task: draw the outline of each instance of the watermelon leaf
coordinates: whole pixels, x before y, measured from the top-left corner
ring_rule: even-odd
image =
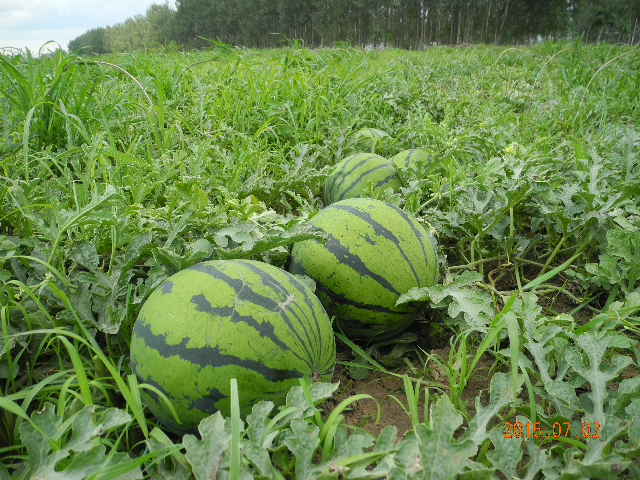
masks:
[[[467,439],[459,443],[453,441],[453,434],[462,423],[463,417],[454,408],[448,396],[444,395],[440,399],[437,404],[431,407],[429,423],[416,425],[414,432],[414,437],[417,441],[422,460],[423,472],[422,479],[448,479],[461,472],[470,457],[476,454],[477,447],[473,440]]]
[[[586,409],[588,417],[593,421],[597,421],[601,425],[605,425],[604,412],[604,404],[608,394],[605,386],[612,380],[617,377],[622,370],[633,361],[630,357],[623,355],[613,355],[607,368],[603,370],[601,366],[611,337],[605,329],[597,333],[587,332],[575,337],[576,344],[586,355],[586,360],[577,349],[571,349],[566,351],[566,360],[576,372],[590,383],[590,393],[584,393],[590,402],[590,408]]]
[[[353,136],[358,140],[358,144],[368,152],[374,152],[376,147],[378,143],[382,142],[382,140],[386,138],[390,138],[390,135],[384,131],[376,128],[372,128],[363,128],[354,133]]]
[[[338,383],[333,383],[313,382],[309,387],[309,392],[314,406],[318,405],[331,397],[339,387],[341,385]]]
[[[465,437],[474,441],[476,445],[481,445],[489,435],[486,429],[490,421],[507,405],[512,401],[513,397],[511,376],[504,373],[497,373],[491,378],[490,391],[490,400],[489,405],[483,407],[480,401],[480,396],[476,397],[476,416],[470,421],[469,428]],[[518,387],[521,387],[524,378],[520,375]]]
[[[274,406],[273,402],[269,401],[263,401],[253,406],[252,411],[246,418],[248,427],[247,430],[247,436],[251,442],[257,445],[261,445],[261,439],[266,427],[269,413],[273,410]]]
[[[523,455],[521,444],[521,440],[516,438],[509,438],[504,435],[504,431],[494,427],[488,434],[495,449],[487,453],[487,457],[493,466],[502,472],[507,479],[517,478],[517,466]],[[506,402],[509,403],[508,397]]]
[[[213,246],[208,240],[204,239],[199,239],[194,242],[186,246],[186,250],[187,254],[186,259],[186,263],[190,266],[202,260],[208,259],[213,253]]]
[[[183,444],[186,449],[186,457],[192,467],[196,480],[204,480],[215,479],[217,473],[221,466],[225,452],[228,448],[231,440],[231,433],[230,426],[225,421],[220,412],[216,413],[202,420],[199,425],[198,428],[202,440],[198,440],[194,435],[188,434],[183,437]]]
[[[287,229],[280,227],[274,228],[261,232],[255,228],[250,230],[251,235],[246,231],[246,227],[242,226],[225,228],[216,234],[216,252],[221,259],[245,259],[263,252],[288,245],[293,243],[311,239],[325,241],[327,237],[326,233],[308,223],[294,224],[291,228]],[[227,237],[233,241],[234,248],[219,248],[231,246]]]
[[[624,293],[628,294],[640,288],[640,230],[627,222],[626,228],[616,228],[608,231],[606,235],[607,242],[606,253],[599,255],[599,264],[588,263],[584,266],[587,272],[593,274],[590,280],[609,290],[615,285],[619,286]]]
[[[491,296],[487,293],[469,288],[473,283],[482,281],[482,277],[479,273],[472,271],[465,271],[449,285],[436,285],[431,287],[413,288],[400,296],[395,306],[410,302],[420,302],[429,301],[432,308],[439,308],[448,307],[448,313],[453,323],[462,323],[469,328],[480,329],[489,324],[495,313]]]
[[[187,245],[185,255],[179,255],[170,249],[162,247],[153,248],[151,252],[158,263],[166,267],[169,274],[172,274],[189,267],[200,261],[210,258],[213,253],[214,248],[208,240],[204,239],[200,239]]]
[[[31,423],[23,423],[20,428],[21,437],[27,449],[28,460],[26,467],[31,473],[30,478],[46,478],[52,480],[82,480],[91,475],[98,476],[119,467],[128,479],[143,479],[142,471],[138,467],[146,458],[133,463],[127,454],[113,452],[107,453],[105,445],[100,440],[106,433],[131,421],[131,416],[123,410],[107,409],[101,415],[96,412],[96,407],[92,405],[83,408],[65,421],[61,415],[56,415],[55,408],[52,403],[46,403],[42,410],[31,415]]]
[[[91,271],[95,271],[98,267],[100,259],[97,252],[95,243],[83,242],[71,251],[70,258],[78,264],[85,267]]]
[[[284,439],[284,443],[294,455],[296,460],[295,466],[296,472],[296,479],[304,480],[311,479],[313,470],[312,459],[320,443],[320,438],[319,436],[320,430],[315,424],[309,424],[305,421],[300,419],[296,419],[291,422],[291,429],[290,434]]]
[[[300,410],[301,414],[303,411],[303,418],[313,415],[314,411],[314,406],[309,404],[309,403],[303,392],[302,387],[296,386],[291,389],[287,395],[286,399],[286,403],[287,407],[294,407]]]
[[[168,462],[163,458],[147,463],[144,468],[148,473],[152,473],[150,478],[156,479],[189,480],[191,478],[191,470],[185,458],[180,452],[181,444],[176,445],[164,434],[161,442],[153,438],[154,434],[159,437],[158,431],[162,432],[157,427],[152,432],[151,437],[146,440],[148,450],[151,452],[158,452],[170,450],[172,462]]]

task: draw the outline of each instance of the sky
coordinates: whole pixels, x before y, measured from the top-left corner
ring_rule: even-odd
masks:
[[[138,14],[145,14],[147,7],[154,3],[163,4],[165,0],[0,0],[0,51],[6,47],[29,48],[35,55],[47,41],[53,40],[67,51],[69,41],[92,28],[103,27],[124,21]],[[49,43],[43,52],[47,49],[55,50],[57,45]],[[175,8],[174,0],[170,0],[169,4]]]

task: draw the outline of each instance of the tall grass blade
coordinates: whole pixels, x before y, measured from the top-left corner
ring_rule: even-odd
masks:
[[[518,325],[518,318],[510,312],[505,317],[508,335],[510,343],[511,367],[513,394],[513,407],[516,407],[518,384],[518,371],[520,347]]]
[[[364,394],[359,394],[350,397],[342,401],[330,414],[325,421],[324,426],[320,432],[319,436],[321,443],[325,439],[333,423],[336,422],[338,417],[342,412],[346,408],[352,403],[361,400],[366,399],[370,399],[377,403],[376,404],[378,409],[378,418],[380,413],[380,406],[374,397],[370,395]]]
[[[85,367],[76,348],[63,336],[59,336],[58,338],[66,347],[72,362],[78,381],[84,404],[87,406],[93,404],[91,392],[85,370]]]
[[[231,433],[230,456],[230,480],[239,480],[241,456],[240,455],[240,433],[241,427],[239,397],[238,392],[237,379],[233,377],[230,381],[231,397]]]

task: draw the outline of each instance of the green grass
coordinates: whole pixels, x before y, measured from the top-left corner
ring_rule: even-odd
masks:
[[[355,479],[372,476],[371,463],[383,478],[394,473],[439,478],[491,476],[496,471],[525,478],[611,477],[613,464],[631,478],[638,473],[640,419],[637,380],[620,378],[621,370],[638,361],[640,293],[640,100],[639,51],[622,46],[544,43],[529,47],[439,47],[420,52],[343,49],[219,50],[196,52],[151,51],[107,56],[91,63],[73,55],[35,58],[28,53],[0,58],[0,305],[0,452],[3,464],[16,479],[65,471],[74,478],[156,478],[169,472],[177,478],[205,478],[222,468],[234,479],[250,473],[268,478],[326,478],[351,471]],[[405,149],[423,148],[433,153],[429,165],[405,173],[407,187],[370,193],[413,214],[437,236],[442,266],[440,285],[406,293],[430,306],[428,319],[453,338],[450,358],[441,360],[450,389],[435,385],[419,367],[403,377],[413,431],[398,445],[389,429],[376,439],[356,428],[349,437],[342,412],[356,397],[322,417],[315,406],[332,392],[304,385],[280,413],[259,405],[250,420],[211,418],[200,428],[217,438],[179,438],[165,434],[139,398],[141,389],[129,366],[129,344],[137,312],[154,288],[170,275],[199,261],[217,258],[252,258],[284,267],[292,242],[319,236],[306,221],[321,208],[322,186],[333,165],[363,148],[356,131],[372,127],[388,134],[375,142],[376,153],[388,158]],[[482,354],[495,358],[489,404],[470,414],[461,396]],[[539,422],[549,437],[505,441],[503,424]],[[567,422],[578,435],[582,423],[601,424],[602,440],[553,437],[553,424]],[[428,469],[430,455],[446,447],[468,463],[443,462],[450,471]],[[392,369],[363,345],[351,366]],[[520,440],[530,459],[521,466]],[[556,312],[558,297],[571,306]]]

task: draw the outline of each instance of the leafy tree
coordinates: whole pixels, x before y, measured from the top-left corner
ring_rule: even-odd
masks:
[[[107,27],[106,32],[108,50],[116,52],[132,50],[145,47],[149,45],[155,41],[153,27],[149,22],[145,16],[138,15],[132,18],[128,18],[124,23],[118,23],[111,27]]]
[[[160,44],[166,44],[172,40],[174,19],[175,12],[169,5],[168,0],[163,4],[153,4],[149,6],[146,12],[146,18],[152,29],[153,42],[154,41]]]
[[[574,25],[577,34],[583,34],[586,40],[598,42],[602,40],[606,40],[618,42],[625,41],[634,28],[631,24],[640,17],[640,2],[636,0],[577,0],[575,4]]]
[[[68,47],[71,52],[82,49],[81,53],[86,54],[90,53],[99,54],[109,53],[110,51],[107,46],[106,37],[106,28],[102,27],[91,29],[81,35],[70,41]]]
[[[202,37],[249,47],[268,47],[280,45],[289,41],[302,40],[309,48],[343,42],[361,46],[378,45],[420,50],[433,43],[457,45],[469,43],[524,43],[541,39],[555,39],[581,35],[587,41],[635,42],[640,39],[640,0],[250,0],[177,0],[175,11],[167,3],[150,5],[144,16],[139,15],[105,29],[93,29],[74,40],[70,46],[94,45],[90,51],[97,53],[134,49],[157,42],[163,44],[173,40],[187,47],[210,46]]]

